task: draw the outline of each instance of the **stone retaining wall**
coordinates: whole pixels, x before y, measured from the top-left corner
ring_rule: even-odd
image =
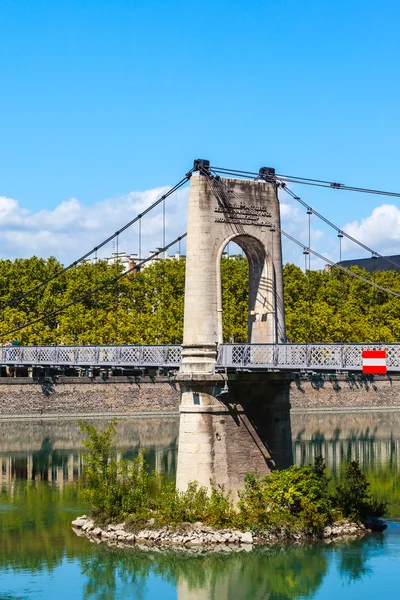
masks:
[[[107,380],[99,379],[93,380],[84,377],[74,378],[60,378],[56,380],[34,380],[27,378],[8,378],[0,379],[0,417],[45,417],[65,415],[87,416],[104,415],[122,415],[151,412],[177,413],[179,404],[179,387],[172,378],[158,377],[152,379],[146,378],[113,377]]]
[[[292,410],[315,409],[353,409],[368,408],[375,409],[400,408],[400,375],[390,376],[337,375],[339,376],[321,376],[297,378],[291,383],[290,396]]]
[[[0,419],[10,417],[14,418],[68,416],[87,416],[124,415],[153,412],[178,414],[180,398],[179,384],[171,377],[111,377],[106,380],[99,378],[93,379],[82,377],[60,377],[54,380],[35,380],[23,377],[15,378],[0,378]],[[290,401],[293,412],[328,410],[358,410],[362,408],[370,410],[400,408],[400,375],[370,377],[341,375],[336,377],[329,376],[301,377],[297,378],[290,383]],[[267,379],[264,384],[267,388],[269,384]]]

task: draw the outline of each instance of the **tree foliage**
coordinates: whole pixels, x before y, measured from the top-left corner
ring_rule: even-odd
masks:
[[[80,264],[17,302],[13,301],[62,269],[62,265],[54,258],[44,259],[33,257],[28,259],[0,260],[0,306],[12,303],[0,311],[0,344],[16,339],[23,345],[114,344],[178,344],[182,342],[183,326],[185,273],[185,259],[158,261],[136,274],[129,274],[63,311],[57,312],[64,306],[120,274],[123,266],[102,261]],[[292,343],[381,342],[392,343],[400,340],[400,299],[371,287],[366,283],[333,269],[331,273],[323,271],[310,271],[305,274],[296,265],[288,264],[284,266],[284,278],[287,338]],[[248,261],[237,256],[236,260],[222,258],[221,265],[224,340],[230,342],[247,342]],[[354,267],[353,271],[387,288],[400,293],[400,274],[393,271],[377,272],[373,275]],[[12,330],[42,317],[40,321],[16,332]]]

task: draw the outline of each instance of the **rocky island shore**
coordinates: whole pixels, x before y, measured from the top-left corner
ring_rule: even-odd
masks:
[[[161,549],[177,548],[196,549],[210,549],[233,550],[240,548],[247,550],[252,549],[253,545],[269,545],[289,542],[294,543],[321,540],[329,543],[333,541],[359,537],[374,531],[381,531],[387,527],[380,519],[372,519],[366,524],[360,524],[345,520],[324,528],[320,535],[313,535],[309,533],[300,531],[288,531],[283,528],[279,531],[269,532],[263,532],[241,531],[233,528],[215,529],[201,523],[189,524],[183,524],[177,527],[170,527],[154,528],[154,524],[151,519],[146,529],[133,531],[123,523],[111,524],[100,526],[89,516],[83,515],[71,522],[73,530],[77,536],[85,536],[92,541],[114,545],[132,546],[142,549],[157,547]]]

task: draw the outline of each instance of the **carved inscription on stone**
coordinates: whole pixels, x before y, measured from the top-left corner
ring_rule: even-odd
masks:
[[[213,211],[224,215],[219,218],[215,218],[215,222],[220,223],[244,225],[248,225],[265,226],[270,227],[272,223],[264,220],[271,217],[271,213],[264,208],[245,204],[233,204],[233,203],[228,206],[218,205],[220,206]]]

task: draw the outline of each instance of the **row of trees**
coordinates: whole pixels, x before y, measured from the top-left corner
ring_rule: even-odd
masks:
[[[185,259],[160,261],[135,274],[129,274],[91,295],[87,295],[93,288],[101,286],[121,273],[121,264],[110,265],[104,261],[78,265],[38,290],[13,303],[14,300],[61,270],[62,266],[54,257],[47,260],[34,257],[28,259],[0,260],[0,345],[15,340],[22,344],[157,344],[178,343],[182,342],[183,328]],[[375,288],[362,281],[334,269],[331,273],[323,271],[310,271],[305,274],[295,265],[287,264],[284,268],[286,319],[288,340],[295,343],[338,342],[395,342],[400,340],[400,299]],[[248,268],[246,259],[232,260],[224,258],[222,262],[223,326],[225,341],[247,341]],[[354,271],[384,287],[400,293],[400,274],[393,271],[377,272],[373,275],[354,267]],[[64,306],[81,297],[82,301],[63,310]],[[33,323],[28,328],[17,329],[27,323]]]

